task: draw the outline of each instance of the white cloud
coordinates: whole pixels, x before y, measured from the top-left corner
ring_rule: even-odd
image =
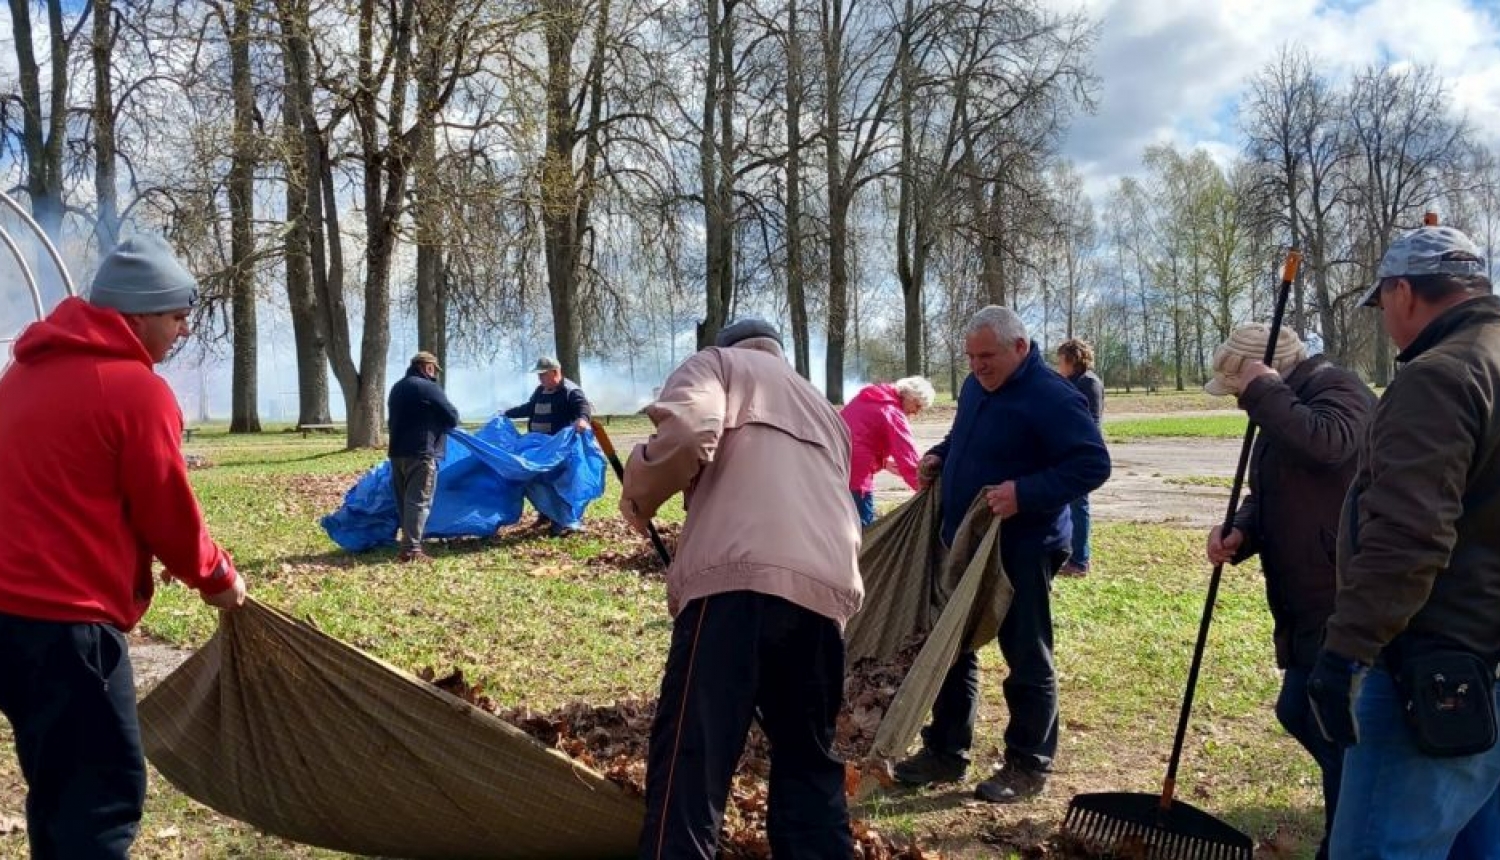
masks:
[[[1248,77],[1261,68],[1288,42],[1302,42],[1334,80],[1343,80],[1356,68],[1383,59],[1433,65],[1448,82],[1455,110],[1466,113],[1484,141],[1500,146],[1500,11],[1477,5],[1488,0],[1339,0],[1227,0],[1217,4],[1191,0],[1087,0],[1080,7],[1102,21],[1103,31],[1095,58],[1103,89],[1097,114],[1076,120],[1063,152],[1077,163],[1090,194],[1101,195],[1121,176],[1138,172],[1144,147],[1166,141],[1182,147],[1205,146],[1218,161],[1230,160],[1242,146],[1234,110]],[[1080,8],[1078,3],[1055,0],[1054,8]]]

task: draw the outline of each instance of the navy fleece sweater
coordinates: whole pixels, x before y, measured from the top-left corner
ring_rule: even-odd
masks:
[[[1019,513],[1003,522],[1002,541],[1038,541],[1048,549],[1065,549],[1071,540],[1071,521],[1067,507],[1070,502],[1098,488],[1110,475],[1110,457],[1083,395],[1072,384],[1044,363],[1034,341],[1027,357],[1013,375],[994,392],[986,392],[971,374],[961,387],[955,421],[945,440],[928,452],[943,457],[941,490],[942,540],[949,545],[967,509],[982,488],[1015,480]]]

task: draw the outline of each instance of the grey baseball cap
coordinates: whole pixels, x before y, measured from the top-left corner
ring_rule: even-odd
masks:
[[[759,337],[771,338],[780,346],[782,343],[780,334],[777,328],[765,320],[754,318],[744,318],[720,330],[715,339],[715,347],[728,347],[747,339]]]
[[[531,371],[537,373],[548,371],[561,370],[561,364],[555,359],[550,357],[544,356],[538,358]]]
[[[1424,226],[1401,236],[1391,243],[1381,260],[1377,270],[1375,283],[1360,297],[1359,306],[1375,307],[1381,281],[1390,278],[1441,274],[1456,275],[1483,275],[1487,269],[1484,258],[1477,245],[1463,232],[1448,226]],[[1443,259],[1450,254],[1465,254],[1474,259]]]

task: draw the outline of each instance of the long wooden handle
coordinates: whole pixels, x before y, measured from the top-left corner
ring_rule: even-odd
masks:
[[[591,424],[595,437],[617,477],[623,485],[624,479],[624,467],[616,452],[609,435],[598,421],[594,420]],[[671,556],[654,524],[649,519],[647,523],[648,535],[656,551],[664,566],[670,567],[671,561]]]
[[[1222,577],[1223,564],[1214,564],[1206,597],[1174,738],[1173,746],[1160,798],[1160,809],[1165,812],[1171,809],[1178,770],[1214,609]],[[1288,252],[1277,294],[1268,340],[1263,358],[1266,365],[1272,366],[1289,295],[1301,260],[1300,252],[1294,248]],[[1227,510],[1221,534],[1228,535],[1233,526],[1257,430],[1256,424],[1248,419],[1233,481]]]

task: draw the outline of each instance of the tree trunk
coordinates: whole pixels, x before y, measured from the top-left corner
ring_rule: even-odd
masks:
[[[33,34],[30,0],[9,0],[12,22],[12,31],[17,61],[23,114],[22,147],[26,160],[25,187],[31,202],[32,213],[41,228],[55,243],[60,242],[61,226],[64,213],[62,160],[65,134],[69,43],[63,27],[61,0],[45,0],[49,25],[50,83],[47,123],[43,122],[39,68],[33,46]]]
[[[787,289],[794,347],[794,365],[798,374],[810,380],[810,337],[801,234],[802,159],[801,114],[804,97],[803,84],[803,59],[798,23],[799,16],[797,0],[789,0],[788,8],[786,107],[788,152],[786,198]]]
[[[566,375],[577,381],[580,358],[577,260],[579,236],[573,231],[578,203],[578,179],[573,168],[574,150],[578,137],[571,106],[572,55],[579,32],[579,21],[575,15],[557,13],[549,16],[545,24],[545,39],[548,58],[546,136],[542,170],[541,203],[546,265],[557,357]]]
[[[1004,240],[1006,228],[1003,212],[1004,200],[1001,180],[992,180],[990,192],[987,199],[982,190],[977,195],[982,204],[979,210],[984,213],[981,243],[981,279],[987,304],[1005,306],[1007,302],[1006,277],[1006,267],[1004,257]]]
[[[231,76],[234,110],[234,133],[228,189],[231,225],[232,375],[231,433],[257,433],[261,430],[257,407],[257,339],[256,302],[253,263],[254,253],[253,217],[254,171],[256,157],[253,121],[255,107],[250,65],[251,16],[253,12],[253,0],[235,0],[230,38]]]
[[[444,365],[447,359],[444,340],[445,318],[441,312],[441,299],[443,259],[441,190],[438,186],[435,123],[429,120],[438,96],[438,58],[436,45],[423,45],[420,49],[421,58],[417,75],[418,124],[414,189],[417,255],[416,270],[417,348],[433,352]]]
[[[118,243],[119,226],[114,109],[111,72],[114,31],[111,0],[92,0],[93,30],[92,54],[94,78],[94,102],[92,114],[95,161],[94,181],[97,206],[95,232],[100,254],[106,253]]]
[[[919,219],[918,187],[915,173],[918,162],[914,132],[915,69],[909,46],[910,30],[914,17],[914,1],[906,0],[897,59],[901,85],[899,105],[900,116],[901,168],[898,190],[897,252],[897,272],[903,299],[903,318],[904,370],[909,375],[920,374],[922,366],[922,320],[923,290],[921,264],[916,258],[926,237],[916,223]]]
[[[411,75],[411,43],[414,0],[404,0],[392,11],[396,16],[389,52],[393,54],[389,104],[383,112],[376,101],[381,85],[375,73],[373,58],[373,32],[376,0],[361,0],[358,76],[360,87],[355,99],[355,114],[360,130],[366,233],[366,275],[359,371],[359,399],[348,423],[349,447],[379,447],[382,443],[382,420],[385,397],[385,366],[390,344],[390,275],[398,224],[403,209],[411,151],[403,131],[406,119],[406,95]],[[381,140],[381,125],[385,127],[385,141]]]
[[[313,286],[310,255],[309,186],[316,187],[316,176],[308,177],[309,164],[298,78],[297,62],[292,59],[289,41],[283,41],[286,58],[283,62],[284,91],[283,102],[287,228],[284,235],[284,254],[286,269],[286,286],[296,353],[299,403],[298,424],[323,424],[331,422],[326,350],[318,321],[322,315]],[[282,24],[284,30],[290,27],[290,20],[283,15]]]
[[[825,393],[831,404],[843,403],[844,352],[847,327],[847,225],[850,187],[844,173],[840,120],[842,98],[843,0],[823,0],[820,9],[823,47],[825,99],[823,130],[828,187],[829,273],[827,302],[828,318],[825,360]]]
[[[706,314],[697,332],[699,349],[711,345],[717,333],[728,321],[734,286],[734,214],[732,160],[734,156],[733,104],[734,100],[732,6],[719,0],[705,0],[707,23],[707,66],[702,109],[702,130],[699,145],[701,186],[704,203]]]
[[[315,329],[340,388],[348,423],[345,441],[351,448],[369,444],[362,430],[371,423],[367,418],[356,424],[361,401],[359,368],[353,360],[344,285],[345,275],[337,201],[329,145],[316,121],[313,104],[309,12],[307,0],[277,0],[286,62],[295,85],[290,94],[297,102],[302,125],[302,154],[305,160],[302,173],[306,183],[306,216],[308,256],[310,260]],[[305,379],[310,369],[299,361],[299,376]],[[356,436],[357,426],[363,435]]]

